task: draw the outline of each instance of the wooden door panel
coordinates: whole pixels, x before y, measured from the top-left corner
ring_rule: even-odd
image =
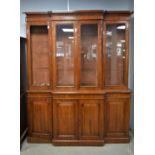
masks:
[[[115,98],[108,100],[106,104],[106,127],[107,135],[113,135],[111,134],[116,135],[114,134],[119,135],[119,134],[122,135],[128,132],[129,126],[129,110],[130,108],[129,103],[129,99],[120,99],[118,98],[114,99]]]
[[[101,87],[102,83],[102,77],[101,70],[102,72],[102,67],[101,62],[102,64],[101,47],[102,31],[101,27],[102,23],[101,21],[89,20],[82,20],[84,21],[79,21],[78,26],[78,34],[79,32],[78,38],[78,42],[80,45],[78,48],[78,57],[77,57],[79,68],[78,73],[79,71],[78,78],[78,85],[80,88],[81,89],[97,89]]]
[[[103,123],[103,105],[101,101],[99,100],[80,100],[80,115],[79,113],[80,121],[80,138],[97,138],[101,137],[103,130],[102,131]]]
[[[123,114],[124,116],[124,103],[122,102],[109,102],[109,117],[108,130],[112,132],[113,131],[122,131],[123,129],[123,125],[124,119]]]
[[[62,89],[69,90],[75,89],[77,84],[76,83],[77,80],[76,71],[77,66],[75,62],[76,62],[76,56],[75,39],[76,37],[75,36],[76,32],[74,30],[76,25],[74,21],[52,21],[52,41],[53,45],[52,47],[53,55],[52,59],[53,73],[53,81],[54,89],[58,89],[60,90]]]
[[[45,135],[51,133],[52,117],[51,119],[52,113],[51,115],[52,105],[51,100],[50,98],[46,98],[40,97],[42,98],[37,97],[39,98],[29,98],[29,104],[28,108],[29,114],[29,120],[30,124],[29,125],[30,131],[30,135]]]
[[[105,21],[104,24],[104,29],[106,33],[105,32],[104,39],[104,43],[103,47],[105,52],[104,53],[104,67],[105,79],[104,84],[105,82],[105,87],[110,88],[117,88],[115,89],[127,88],[128,80],[128,36],[128,23],[124,21],[125,22],[115,21]]]
[[[53,106],[53,111],[54,133],[54,138],[59,139],[75,139],[77,136],[77,106],[77,102],[73,100],[55,100]]]
[[[28,79],[30,89],[49,89],[51,82],[50,78],[51,78],[50,72],[51,68],[50,54],[49,43],[49,39],[48,30],[46,25],[41,25],[35,26],[37,25],[34,25],[30,26],[30,36],[29,40],[30,48],[28,48],[28,69],[29,67],[28,73],[29,81]]]
[[[33,131],[36,132],[48,132],[48,127],[49,129],[48,124],[49,126],[48,119],[48,108],[47,104],[43,105],[45,104],[41,101],[37,101],[35,102],[34,100],[33,105]]]

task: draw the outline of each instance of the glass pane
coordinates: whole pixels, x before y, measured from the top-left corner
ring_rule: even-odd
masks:
[[[66,24],[62,25],[57,25],[56,28],[56,56],[57,74],[57,86],[73,86],[74,84],[74,33],[73,24]]]
[[[81,54],[81,62],[80,85],[82,86],[96,86],[97,84],[97,62],[98,38],[98,25],[96,24],[82,24],[81,27],[81,46],[80,52]]]
[[[106,69],[105,79],[106,85],[122,85],[124,81],[124,70],[125,56],[125,52],[126,48],[125,47],[126,42],[125,37],[125,31],[126,27],[125,24],[108,24],[106,28],[107,31],[106,32]]]
[[[31,45],[32,63],[32,82],[34,86],[49,86],[50,84],[50,73],[49,75],[50,69],[50,65],[49,60],[50,62],[49,55],[48,37],[48,33],[47,26],[32,26],[31,29]]]

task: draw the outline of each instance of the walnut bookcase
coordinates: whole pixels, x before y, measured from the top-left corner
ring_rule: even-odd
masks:
[[[47,142],[56,145],[103,145],[104,143],[123,142],[129,142],[129,129],[130,107],[130,97],[131,93],[128,87],[128,62],[129,40],[129,28],[130,12],[126,11],[88,11],[60,12],[26,12],[27,48],[27,77],[28,81],[27,94],[28,104],[27,108],[28,112],[28,142]]]

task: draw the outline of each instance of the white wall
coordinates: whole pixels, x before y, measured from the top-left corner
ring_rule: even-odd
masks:
[[[20,8],[20,34],[21,36],[26,37],[25,32],[25,16],[23,12],[30,11],[67,11],[69,5],[69,10],[133,10],[134,6],[134,4],[133,0],[21,0]],[[133,113],[134,107],[134,96],[133,92],[134,88],[134,61],[134,43],[133,45],[134,35],[133,31],[134,25],[134,17],[132,16],[131,22],[130,41],[129,63],[129,87],[132,91],[131,108],[131,121],[130,125],[133,130],[134,128],[134,111]]]

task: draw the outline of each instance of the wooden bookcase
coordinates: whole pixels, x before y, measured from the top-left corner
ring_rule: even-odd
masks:
[[[130,105],[130,97],[131,93],[128,87],[128,62],[129,40],[129,28],[130,12],[126,11],[88,11],[60,12],[26,12],[26,20],[27,24],[26,28],[28,49],[27,47],[27,73],[28,85],[27,90],[28,108],[28,142],[50,142],[56,145],[103,145],[104,143],[119,142],[129,142],[129,127]]]

